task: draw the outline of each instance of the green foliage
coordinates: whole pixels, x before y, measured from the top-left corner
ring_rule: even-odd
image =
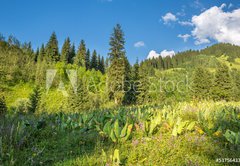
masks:
[[[159,127],[162,123],[162,116],[161,114],[157,114],[154,116],[149,120],[145,121],[144,128],[145,126],[145,131],[147,135],[147,136],[151,136],[156,130],[158,126]]]
[[[7,112],[7,108],[4,96],[0,96],[0,117],[6,113]]]
[[[92,69],[98,70],[97,55],[97,54],[96,50],[94,50],[92,56],[90,66],[91,70]]]
[[[211,94],[210,90],[212,86],[212,78],[211,74],[208,70],[203,68],[204,67],[199,67],[195,69],[193,77],[193,85],[192,83],[193,96],[198,99],[206,99],[210,98]]]
[[[124,34],[119,24],[117,24],[113,31],[113,32],[110,38],[110,52],[109,54],[110,64],[107,70],[107,83],[109,94],[109,99],[114,100],[115,104],[122,104],[124,100],[124,98],[126,94],[126,89],[128,89],[127,85],[127,81],[129,81],[128,70],[129,72],[129,63],[125,55],[125,50],[124,46],[125,42],[124,38]]]
[[[64,41],[63,47],[62,45],[61,57],[60,57],[62,62],[67,63],[65,64],[69,63],[69,61],[71,54],[70,56],[71,52],[71,45],[69,37]]]
[[[85,65],[87,70],[91,69],[91,65],[90,54],[90,50],[88,49],[86,53],[86,63],[85,61],[86,64]]]
[[[233,85],[231,76],[229,72],[229,68],[225,65],[224,64],[220,64],[216,72],[213,86],[211,90],[212,90],[212,93],[213,99],[218,100],[226,100],[228,101],[232,99],[233,93]]]
[[[84,40],[81,40],[76,56],[74,59],[74,64],[79,65],[77,66],[85,67],[86,63],[85,65],[86,61],[86,46]]]
[[[30,95],[29,100],[29,106],[28,108],[29,112],[34,113],[35,113],[39,104],[39,102],[41,98],[41,94],[40,87],[37,86],[33,89],[33,93]]]
[[[47,61],[50,62],[48,61],[52,62],[56,62],[60,60],[59,52],[58,47],[58,42],[57,37],[55,32],[53,32],[46,46],[46,51]]]
[[[86,88],[86,86],[83,81],[83,80],[80,79],[78,83],[78,87],[77,87],[76,91],[73,89],[70,90],[70,92],[68,100],[68,106],[69,112],[78,112],[87,111],[91,108],[90,104],[90,100],[88,92]]]
[[[126,122],[126,123],[122,128],[119,124],[118,118],[113,124],[111,123],[113,122],[109,121],[104,125],[102,131],[99,126],[100,133],[104,134],[105,135],[111,139],[112,141],[116,143],[117,142],[124,142],[128,140],[132,131],[133,126],[132,124],[128,124],[128,122]]]
[[[115,149],[112,155],[108,156],[110,157],[108,158],[104,150],[102,148],[102,156],[104,164],[104,165],[108,165],[109,164],[113,166],[118,166],[122,163],[120,161],[119,150],[117,149]]]
[[[227,140],[228,141],[232,144],[239,145],[240,145],[240,132],[236,132],[236,133],[230,130],[227,130],[224,135],[224,136]]]

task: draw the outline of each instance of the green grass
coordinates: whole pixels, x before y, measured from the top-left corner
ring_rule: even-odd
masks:
[[[218,158],[237,158],[240,156],[239,145],[234,145],[228,142],[223,135],[227,129],[237,132],[240,128],[240,117],[239,102],[205,102],[184,102],[169,106],[160,106],[125,107],[121,107],[114,109],[96,110],[92,112],[84,113],[70,114],[65,113],[49,114],[52,112],[42,112],[35,115],[31,114],[6,114],[3,125],[3,129],[11,128],[11,130],[1,130],[4,134],[1,136],[3,144],[3,165],[60,165],[64,166],[71,165],[101,165],[112,164],[112,160],[110,156],[113,155],[114,150],[118,149],[121,165],[221,165],[215,161]],[[113,142],[108,135],[102,134],[100,129],[109,121],[115,121],[117,118],[120,124],[128,122],[133,124],[133,130],[128,140],[124,142]],[[173,134],[174,127],[177,125],[179,117],[184,121],[196,122],[195,127],[187,131],[185,126],[175,137]],[[161,118],[151,134],[146,134],[146,124],[151,124],[156,116]],[[216,135],[216,131],[221,134]],[[102,152],[106,152],[106,157]]]
[[[33,89],[33,85],[29,84],[18,84],[18,85],[11,87],[7,87],[3,88],[7,90],[4,91],[4,95],[6,100],[6,104],[9,106],[13,106],[15,105],[17,100],[21,99],[25,99],[28,98]]]

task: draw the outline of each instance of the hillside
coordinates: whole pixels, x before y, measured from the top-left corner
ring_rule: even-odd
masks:
[[[63,49],[60,54],[57,50],[56,37],[54,33],[47,44],[35,51],[31,48],[31,43],[20,44],[16,39],[8,41],[0,41],[1,75],[0,96],[0,165],[135,165],[219,165],[215,160],[227,157],[235,158],[239,157],[240,114],[239,110],[240,92],[240,59],[232,49],[238,51],[239,47],[226,44],[215,45],[199,51],[191,50],[179,53],[172,58],[168,57],[148,60],[130,65],[123,49],[119,48],[118,42],[124,43],[122,39],[116,39],[118,35],[113,35],[111,45],[114,51],[110,53],[110,58],[105,59],[98,55],[95,49],[91,54],[82,40],[77,51],[74,50],[70,40],[66,40]],[[75,92],[74,85],[76,79],[78,85]],[[115,53],[116,48],[120,55]]]

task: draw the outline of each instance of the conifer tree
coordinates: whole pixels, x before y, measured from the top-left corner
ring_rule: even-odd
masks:
[[[70,55],[69,53],[68,63],[73,63],[74,61],[75,55],[76,57],[75,47],[74,43],[73,43],[70,49]]]
[[[138,59],[134,65],[133,65],[131,73],[131,79],[130,84],[131,82],[131,88],[128,95],[130,96],[128,96],[128,100],[127,104],[136,104],[137,102],[138,97],[139,93],[139,86],[140,82],[138,81],[140,81],[139,70],[139,66]]]
[[[85,62],[86,64],[85,60],[86,62],[86,46],[84,40],[81,40],[78,50],[76,56],[74,60],[74,64],[76,64],[80,66],[85,67]]]
[[[33,93],[30,95],[29,99],[30,103],[29,101],[28,111],[32,113],[36,113],[35,112],[37,109],[41,96],[40,88],[41,87],[37,86],[33,89]]]
[[[90,56],[90,51],[88,48],[86,55],[86,64],[85,65],[87,70],[90,70],[91,66],[91,64],[90,59],[91,61]]]
[[[42,44],[42,45],[39,52],[38,59],[37,61],[40,62],[42,62],[44,57],[45,57],[45,51],[44,44]]]
[[[107,81],[109,94],[109,98],[114,100],[115,104],[122,104],[125,97],[126,83],[126,79],[128,79],[126,71],[129,70],[127,64],[128,66],[128,61],[125,55],[125,49],[124,47],[125,43],[124,34],[119,24],[117,24],[114,28],[113,32],[110,38],[110,48],[109,57],[110,63],[108,68],[107,77],[108,77]]]
[[[131,76],[132,72],[131,74],[132,70],[131,72],[131,66],[126,56],[124,56],[124,67],[125,67],[124,71],[125,69],[124,74],[124,93],[125,91],[124,97],[122,102],[124,103],[122,104],[131,104],[132,100],[131,85],[132,78]]]
[[[68,104],[69,112],[76,112],[87,111],[91,108],[89,95],[86,87],[82,79],[80,79],[79,82],[76,94],[71,88],[70,93],[68,100]]]
[[[100,71],[101,65],[101,58],[99,54],[97,57],[97,66],[98,67],[95,69]]]
[[[38,47],[35,53],[34,62],[37,62],[38,61],[39,51],[39,47]]]
[[[228,66],[227,66],[224,64],[220,64],[215,74],[215,77],[213,85],[212,90],[213,99],[218,100],[224,100],[228,101],[232,99],[233,93],[233,86],[232,79],[230,75]]]
[[[71,45],[69,37],[66,39],[65,40],[62,48],[61,55],[61,61],[65,63],[66,64],[69,62],[71,50]]]
[[[94,50],[92,55],[91,62],[91,69],[93,69],[97,70],[98,63],[97,62],[97,54],[96,50]]]
[[[211,74],[208,70],[202,67],[197,67],[194,72],[193,79],[192,89],[193,97],[199,99],[209,99],[210,97],[210,92],[212,83]]]
[[[147,71],[148,71],[148,65],[145,64],[147,63],[144,63],[140,65],[139,72],[139,79],[138,90],[138,94],[136,98],[137,102],[137,104],[142,104],[146,103],[150,100],[149,89],[149,83]]]
[[[46,49],[46,54],[48,58],[48,60],[53,61],[51,62],[55,62],[59,61],[60,58],[59,53],[58,46],[58,42],[57,37],[55,32],[53,32],[47,44]]]
[[[104,75],[105,71],[105,65],[104,58],[103,55],[100,61],[100,65],[99,69]]]

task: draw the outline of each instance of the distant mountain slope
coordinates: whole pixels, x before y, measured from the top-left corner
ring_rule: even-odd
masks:
[[[220,44],[216,44],[206,48],[200,51],[201,54],[209,55],[213,55],[219,57],[223,55],[225,55],[229,57],[228,61],[234,61],[235,58],[240,58],[240,47],[238,46],[226,43],[218,43]]]
[[[233,68],[240,69],[240,48],[239,46],[223,43],[219,43],[221,44],[216,44],[201,50],[189,50],[182,52],[177,53],[174,57],[172,57],[168,56],[164,58],[160,57],[153,59],[149,59],[142,62],[141,65],[146,65],[153,68],[163,70],[165,70],[173,68],[193,68],[199,66],[203,66],[209,68],[215,68],[217,67],[219,63],[226,63],[229,67]]]

